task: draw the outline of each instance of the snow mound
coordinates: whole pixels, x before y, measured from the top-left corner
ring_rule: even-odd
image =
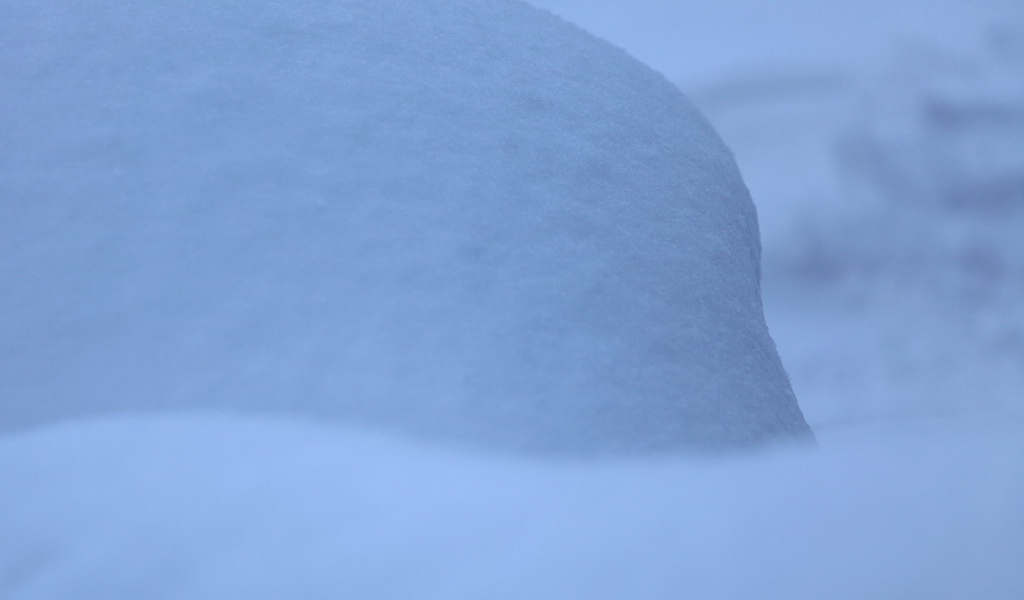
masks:
[[[755,211],[729,152],[699,113],[664,79],[614,48],[541,11],[512,0],[231,1],[129,3],[10,0],[0,5],[0,123],[5,151],[0,156],[0,281],[0,338],[2,426],[8,429],[90,413],[198,407],[334,416],[426,434],[535,450],[599,451],[731,447],[809,433],[763,320],[759,287],[759,243]]]

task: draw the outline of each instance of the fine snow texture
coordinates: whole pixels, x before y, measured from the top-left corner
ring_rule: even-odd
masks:
[[[821,447],[710,461],[681,457],[590,462],[508,459],[449,452],[339,427],[271,421],[135,418],[66,425],[0,438],[0,596],[7,600],[267,599],[370,598],[376,599],[707,600],[897,598],[1019,600],[1024,589],[1024,520],[1020,519],[1024,496],[1024,440],[1019,429],[944,427],[859,430],[853,435],[821,435]]]
[[[0,7],[0,125],[3,135],[0,175],[0,281],[1,427],[8,429],[89,413],[195,407],[284,411],[370,421],[422,433],[529,449],[594,451],[733,446],[809,433],[763,320],[759,291],[759,244],[755,211],[729,153],[702,117],[668,82],[624,54],[544,12],[510,0],[231,1],[129,3],[8,0]]]

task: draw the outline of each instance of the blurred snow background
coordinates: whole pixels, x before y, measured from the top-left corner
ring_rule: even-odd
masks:
[[[819,432],[860,423],[909,418],[1024,418],[1024,3],[1000,0],[824,0],[686,2],[677,0],[537,0],[543,6],[621,46],[677,83],[705,112],[734,152],[760,213],[764,254],[764,290],[767,318],[807,418]]]

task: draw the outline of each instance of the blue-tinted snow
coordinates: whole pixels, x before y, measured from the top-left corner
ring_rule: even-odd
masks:
[[[520,599],[667,600],[694,598],[745,600],[752,598],[860,600],[869,597],[1016,600],[1024,586],[1024,526],[1019,508],[1024,504],[1024,440],[1015,429],[950,427],[871,429],[821,436],[818,452],[792,449],[754,457],[700,461],[679,457],[590,462],[528,460],[457,452],[321,424],[205,418],[137,418],[63,425],[0,439],[0,594],[5,600],[105,598],[109,600],[231,598]]]
[[[75,424],[0,438],[0,598],[168,597],[362,597],[825,598],[922,597],[943,599],[1024,597],[1024,532],[1021,528],[1024,391],[1024,241],[1021,204],[998,199],[1024,158],[1020,85],[1024,78],[1024,5],[1017,0],[816,0],[681,2],[658,0],[538,0],[648,62],[693,95],[734,150],[762,214],[767,314],[819,443],[817,448],[712,461],[681,458],[577,464],[473,455],[340,427],[223,419],[133,420]],[[19,233],[0,220],[0,244]],[[0,172],[16,155],[0,144]]]
[[[755,211],[729,152],[701,116],[671,84],[621,52],[544,12],[509,1],[350,2],[180,2],[111,7],[108,2],[6,3],[0,15],[5,96],[0,112],[9,153],[3,175],[1,278],[12,288],[0,301],[0,357],[11,367],[0,381],[6,428],[102,411],[194,407],[272,410],[392,423],[403,429],[532,449],[597,450],[736,446],[808,432],[764,323],[759,294],[759,244]]]
[[[866,0],[858,2],[790,0],[768,3],[729,0],[707,3],[652,0],[626,4],[609,0],[537,0],[651,64],[681,86],[706,113],[734,152],[760,211],[765,275],[764,290],[766,315],[805,414],[816,429],[893,418],[952,416],[1024,420],[1024,165],[1024,4],[1014,0]]]

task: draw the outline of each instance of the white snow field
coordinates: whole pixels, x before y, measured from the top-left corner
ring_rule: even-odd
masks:
[[[0,382],[6,428],[102,412],[193,407],[287,412],[391,423],[403,430],[533,450],[596,451],[732,447],[810,434],[764,322],[759,289],[759,241],[755,211],[731,155],[701,115],[663,78],[621,52],[545,12],[512,0],[449,1],[162,2],[112,9],[108,0],[48,3],[5,2],[0,35],[6,98],[1,109],[9,155],[3,178],[2,218],[13,233],[3,240],[0,277],[13,288],[0,302],[0,355],[11,367]]]
[[[295,137],[289,154],[218,136],[231,118],[303,91],[252,76],[244,94],[232,86],[260,69],[313,64],[335,50],[313,46],[329,37],[333,22],[316,2],[212,4],[166,10],[77,1],[75,10],[104,6],[103,16],[68,12],[70,4],[4,1],[0,10],[0,312],[18,311],[23,322],[0,313],[0,599],[483,598],[705,599],[1024,598],[1024,184],[1024,5],[1016,0],[813,0],[684,2],[671,0],[536,0],[650,64],[691,95],[731,146],[761,212],[767,317],[817,440],[816,446],[773,445],[717,457],[668,452],[582,458],[527,455],[395,434],[395,423],[366,427],[321,417],[308,405],[303,419],[279,415],[139,414],[83,419],[74,416],[203,395],[235,406],[293,391],[297,404],[329,388],[310,384],[326,364],[297,339],[291,355],[261,355],[253,349],[313,322],[299,299],[272,298],[274,290],[234,289],[239,273],[205,291],[190,286],[226,264],[231,253],[205,253],[194,243],[212,236],[244,251],[231,258],[251,273],[268,259],[270,233],[289,239],[273,274],[287,273],[337,223],[320,204],[333,165],[309,158],[334,143],[320,126]],[[121,68],[90,73],[68,94],[11,95],[14,83],[42,89],[91,59],[153,68],[132,74],[148,86],[187,78],[200,99],[105,90],[101,82],[130,76]],[[194,367],[207,377],[247,366],[264,387],[225,396],[226,383],[165,377],[177,390],[146,390],[146,379],[181,361],[190,347],[205,357],[242,353]],[[152,286],[167,281],[161,291],[187,301],[168,310],[182,320],[131,335],[114,331],[134,310],[162,305]],[[198,326],[174,348],[155,349],[141,340],[176,338],[185,319],[226,293],[237,301],[206,317],[211,328],[249,313],[220,339]],[[610,61],[576,66],[587,73],[658,79],[605,47]],[[200,211],[202,204],[244,192],[253,211],[236,221]],[[140,187],[139,168],[171,152],[152,139],[176,140],[172,174]],[[116,377],[126,385],[102,396],[89,368],[130,356]],[[438,8],[416,27],[426,27],[452,6],[483,8],[500,2],[411,2],[405,17]],[[556,60],[535,32],[508,40],[538,54],[525,73]],[[210,72],[180,72],[182,55],[199,61],[233,52],[231,64]],[[98,125],[126,121],[127,106],[149,106],[121,141]],[[98,289],[125,270],[136,280],[134,296]],[[242,48],[230,31],[263,22],[261,42]],[[437,28],[425,49],[466,40],[465,30]],[[295,320],[284,324],[253,308],[272,299]],[[153,209],[136,202],[178,189],[177,203]],[[537,219],[551,231],[577,225],[564,212]],[[232,175],[203,188],[201,174],[233,162]],[[204,107],[194,119],[168,120],[179,102]],[[15,185],[51,196],[31,204],[10,194]],[[92,37],[119,18],[134,22],[117,36]],[[484,70],[473,77],[506,91],[509,79]],[[266,210],[273,194],[294,201],[294,212]],[[267,190],[295,174],[300,172],[308,187]],[[439,151],[459,147],[466,136],[428,141]],[[94,202],[53,207],[69,190]],[[103,115],[75,113],[92,100],[107,101]],[[352,180],[380,178],[368,157]],[[134,178],[138,187],[112,199],[102,195]],[[157,216],[144,231],[126,231],[121,224]],[[618,145],[597,143],[613,171]],[[567,98],[575,79],[549,75]],[[247,136],[272,135],[263,123],[252,123]],[[317,23],[316,33],[298,36],[297,23]],[[561,130],[545,132],[553,143],[570,144]],[[121,337],[116,348],[82,341]],[[11,401],[29,389],[60,391]],[[171,248],[191,253],[188,260],[160,255]],[[48,115],[49,125],[8,115]],[[82,367],[57,378],[54,364]],[[191,152],[215,138],[219,144],[196,157]],[[383,113],[402,99],[377,98]],[[117,296],[112,306],[77,304]],[[62,286],[44,273],[59,265]],[[131,245],[142,255],[110,256]],[[411,110],[402,132],[423,115]],[[381,197],[403,188],[383,183]],[[311,298],[325,287],[307,281]]]

